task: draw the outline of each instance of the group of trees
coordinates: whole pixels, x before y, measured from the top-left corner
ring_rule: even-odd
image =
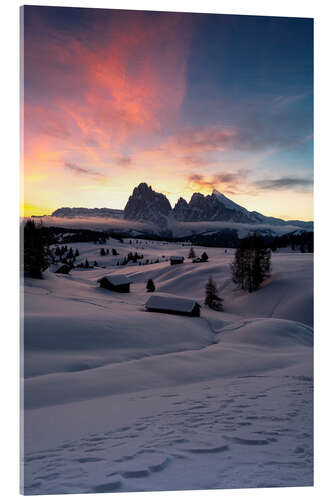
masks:
[[[234,283],[240,286],[240,288],[246,290],[250,293],[259,289],[263,281],[270,276],[271,268],[271,250],[266,247],[261,237],[255,234],[240,240],[240,247],[236,250],[234,260],[231,266],[232,278]]]
[[[131,261],[135,263],[139,260],[143,259],[143,254],[138,254],[136,251],[135,253],[129,252],[127,256],[127,262],[131,262]]]
[[[234,283],[238,285],[241,289],[246,290],[250,293],[259,289],[264,280],[270,276],[271,270],[271,250],[265,246],[263,239],[256,234],[254,234],[240,240],[240,245],[235,253],[234,260],[231,266],[232,279]],[[205,304],[209,307],[215,310],[223,311],[223,299],[219,297],[217,287],[212,278],[210,277],[206,286]]]
[[[266,244],[275,252],[278,248],[288,247],[289,245],[293,251],[299,251],[302,253],[314,253],[314,233],[309,231],[299,231],[295,232],[284,234],[280,236],[276,236],[271,242]]]
[[[32,219],[28,219],[24,225],[23,232],[23,244],[24,242],[23,252],[24,272],[32,278],[42,278],[42,273],[48,266],[47,253],[45,249],[42,235],[41,224],[37,225],[35,223]]]
[[[49,235],[47,231],[43,231],[42,223],[36,224],[33,219],[29,219],[24,223],[23,230],[23,262],[24,272],[31,277],[36,278],[42,278],[42,274],[51,263],[60,262],[73,267],[75,259],[80,255],[78,249],[68,248],[67,245],[58,246],[53,250],[51,250],[49,245],[50,241]]]
[[[125,258],[120,262],[118,260],[117,265],[126,265],[130,262],[132,262],[137,263],[139,260],[139,264],[141,264],[141,260],[144,258],[143,254],[138,254],[136,251],[135,253],[129,252]],[[112,251],[113,255],[116,255],[113,253]],[[117,255],[119,255],[118,253]]]
[[[107,248],[108,249],[104,249],[103,246],[100,250],[100,254],[101,256],[105,256],[110,254],[110,250]],[[113,248],[112,247],[111,252],[113,256],[118,256],[119,254],[115,248]]]
[[[86,257],[84,264],[82,261],[77,267],[81,268],[85,268],[88,269],[92,267],[89,262],[87,258]],[[98,265],[96,261],[94,261],[94,266],[98,266]]]
[[[128,259],[128,256],[126,257],[121,261],[117,261],[116,265],[118,266],[121,265],[126,265],[131,261],[138,264],[139,266],[144,265],[155,264],[160,262],[160,260],[159,259],[151,260],[147,259],[143,260],[143,255],[141,256],[135,257],[135,253],[133,258]]]
[[[57,246],[54,251],[55,256],[62,262],[65,263],[71,262],[73,264],[74,260],[80,255],[78,248],[74,251],[72,247],[68,249],[67,245],[65,245],[60,247]]]
[[[80,256],[79,249],[74,249],[66,245],[58,246],[53,250],[50,250],[48,236],[47,232],[43,232],[43,228],[42,224],[36,224],[34,220],[29,219],[24,223],[23,230],[23,266],[25,274],[34,278],[42,278],[42,273],[46,270],[50,263],[60,262],[74,268],[75,259]],[[80,263],[77,267],[86,268],[92,268],[87,258],[84,262]],[[93,266],[98,266],[98,264],[95,260]]]
[[[108,236],[103,235],[95,239],[94,240],[94,244],[106,244],[107,240],[110,237]]]
[[[189,259],[193,259],[197,257],[195,251],[193,247],[191,247],[189,251],[188,257]],[[201,256],[200,258],[202,262],[207,262],[208,260],[208,256],[206,252],[204,251]]]
[[[56,262],[60,262],[69,266],[72,268],[75,267],[75,262],[77,258],[80,254],[78,248],[74,251],[72,247],[68,248],[66,244],[62,246],[57,246],[53,251],[49,251],[49,252],[51,256],[51,260],[54,264]]]

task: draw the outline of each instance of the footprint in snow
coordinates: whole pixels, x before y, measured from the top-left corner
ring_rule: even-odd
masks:
[[[153,453],[154,454],[148,453],[149,454],[144,453],[137,457],[136,457],[134,462],[128,463],[123,468],[119,473],[123,478],[138,478],[147,476],[151,473],[158,472],[164,470],[168,466],[171,461],[170,457],[163,454]]]
[[[255,446],[268,445],[271,441],[271,439],[251,439],[247,438],[231,437],[226,436],[225,439],[236,444],[251,446]]]
[[[121,487],[122,483],[122,478],[118,475],[117,475],[110,481],[97,485],[93,486],[91,490],[92,493],[106,493],[111,492],[117,490]]]
[[[95,462],[104,461],[104,459],[97,457],[82,457],[74,460],[80,463],[86,463]]]
[[[183,448],[183,451],[185,451],[196,454],[217,453],[224,452],[229,450],[229,445],[225,444],[221,444],[223,445],[213,446],[200,446],[192,448]]]

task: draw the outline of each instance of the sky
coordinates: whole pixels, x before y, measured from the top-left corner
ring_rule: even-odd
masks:
[[[95,9],[25,6],[22,11],[23,54],[22,105],[23,122],[22,133],[23,195],[21,213],[26,216],[48,214],[62,206],[123,208],[134,187],[145,181],[157,191],[165,194],[173,206],[180,196],[189,201],[194,191],[209,195],[215,188],[248,209],[284,219],[313,220],[313,19],[204,14],[191,14]]]

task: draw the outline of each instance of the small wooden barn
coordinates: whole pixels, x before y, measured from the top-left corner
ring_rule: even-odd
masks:
[[[198,317],[200,316],[200,306],[197,302],[193,300],[175,296],[171,295],[159,295],[153,294],[148,300],[145,305],[147,311],[152,312],[156,312],[189,316]]]
[[[184,257],[182,256],[171,256],[170,259],[170,265],[182,264],[184,261]]]
[[[69,274],[71,267],[67,264],[63,264],[55,270],[55,273],[64,274]]]
[[[101,278],[97,281],[100,285],[100,287],[117,292],[122,293],[129,293],[130,291],[130,286],[131,282],[129,278],[125,275],[109,275]]]

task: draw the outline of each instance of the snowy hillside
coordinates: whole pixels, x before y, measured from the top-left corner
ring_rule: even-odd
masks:
[[[313,255],[293,252],[275,253],[272,258],[273,275],[258,292],[250,294],[237,290],[230,277],[230,267],[234,251],[230,249],[195,247],[198,256],[205,250],[209,257],[208,262],[194,263],[188,257],[189,247],[183,244],[126,239],[123,243],[111,239],[104,245],[74,243],[80,254],[79,260],[97,261],[100,267],[72,270],[68,276],[46,271],[43,280],[26,279],[24,292],[25,406],[24,492],[30,494],[279,486],[312,485],[312,345],[313,341],[312,280]],[[146,312],[145,304],[151,294],[146,292],[146,281],[153,278],[157,292],[193,299],[202,305],[200,318]],[[130,293],[121,294],[98,287],[97,280],[107,274],[126,274],[132,282]],[[224,312],[213,311],[204,306],[204,289],[209,276],[213,276],[224,303]],[[136,251],[144,256],[140,264],[117,265],[127,253]],[[171,255],[185,256],[184,264],[171,266],[168,260]],[[100,246],[110,249],[109,255],[100,256]],[[117,249],[118,256],[111,256],[111,248]]]

